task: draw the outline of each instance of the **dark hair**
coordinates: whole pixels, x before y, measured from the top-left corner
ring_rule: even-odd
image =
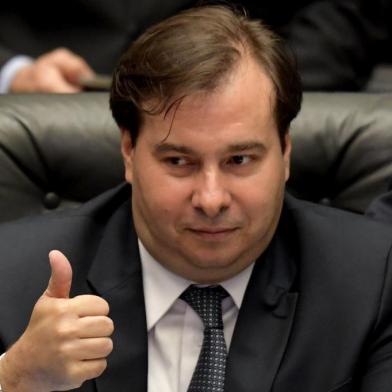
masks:
[[[291,121],[296,117],[301,105],[302,89],[294,58],[286,49],[280,38],[259,21],[248,19],[243,13],[224,6],[202,6],[184,11],[153,26],[132,43],[130,47],[121,58],[114,72],[111,90],[110,103],[113,116],[119,126],[130,131],[135,144],[143,119],[143,113],[154,114],[166,113],[186,96],[199,92],[213,92],[233,70],[244,55],[250,55],[262,68],[273,82],[276,100],[274,109],[276,122],[282,146]]]

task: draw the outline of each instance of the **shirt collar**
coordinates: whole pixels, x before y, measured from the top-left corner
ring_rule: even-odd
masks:
[[[147,328],[149,332],[161,318],[171,307],[185,289],[193,282],[173,273],[165,268],[150,255],[142,243],[139,238],[139,248],[142,267],[144,293],[146,312]],[[240,308],[251,273],[253,269],[254,263],[235,276],[227,280],[220,283],[230,295],[234,303],[238,309]]]

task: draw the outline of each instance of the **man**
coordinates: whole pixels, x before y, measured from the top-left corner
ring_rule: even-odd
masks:
[[[114,75],[111,96],[111,110],[122,131],[121,147],[127,184],[105,194],[78,210],[4,225],[0,229],[2,260],[0,267],[0,339],[5,355],[0,362],[0,382],[5,392],[67,390],[80,387],[79,391],[276,391],[280,392],[347,391],[389,391],[392,379],[392,306],[390,260],[391,237],[388,228],[361,217],[296,200],[283,193],[288,176],[291,145],[288,128],[300,108],[301,92],[298,73],[278,38],[262,25],[222,7],[202,7],[179,14],[146,31],[123,56]],[[45,259],[50,251],[51,278]]]

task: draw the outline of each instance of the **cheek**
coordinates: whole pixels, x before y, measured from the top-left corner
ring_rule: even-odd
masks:
[[[150,223],[156,224],[163,223],[163,225],[173,224],[184,215],[187,208],[187,194],[186,187],[174,182],[167,178],[161,172],[158,176],[147,171],[141,176],[134,174],[133,189],[134,196],[138,209],[142,211],[146,220],[155,221]]]
[[[254,230],[258,231],[266,226],[268,226],[273,218],[275,209],[277,205],[276,198],[271,198],[269,194],[260,194],[248,201],[247,210],[246,212],[248,221],[253,229]]]
[[[281,165],[272,165],[271,170],[266,170],[262,172],[248,184],[244,184],[238,189],[241,189],[240,203],[246,211],[246,214],[249,220],[254,224],[258,226],[268,225],[274,218],[276,214],[280,210],[284,192],[285,184],[285,167]]]

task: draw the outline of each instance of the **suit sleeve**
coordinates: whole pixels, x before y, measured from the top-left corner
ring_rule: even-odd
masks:
[[[370,205],[366,212],[366,215],[374,219],[388,223],[392,223],[392,180],[389,187],[389,192],[385,193],[374,200]]]
[[[392,382],[392,268],[391,264],[392,262],[391,249],[390,251],[387,266],[385,272],[385,280],[379,303],[380,304],[377,318],[366,349],[363,355],[365,359],[363,369],[359,369],[362,377],[360,392],[387,392],[391,390]]]

